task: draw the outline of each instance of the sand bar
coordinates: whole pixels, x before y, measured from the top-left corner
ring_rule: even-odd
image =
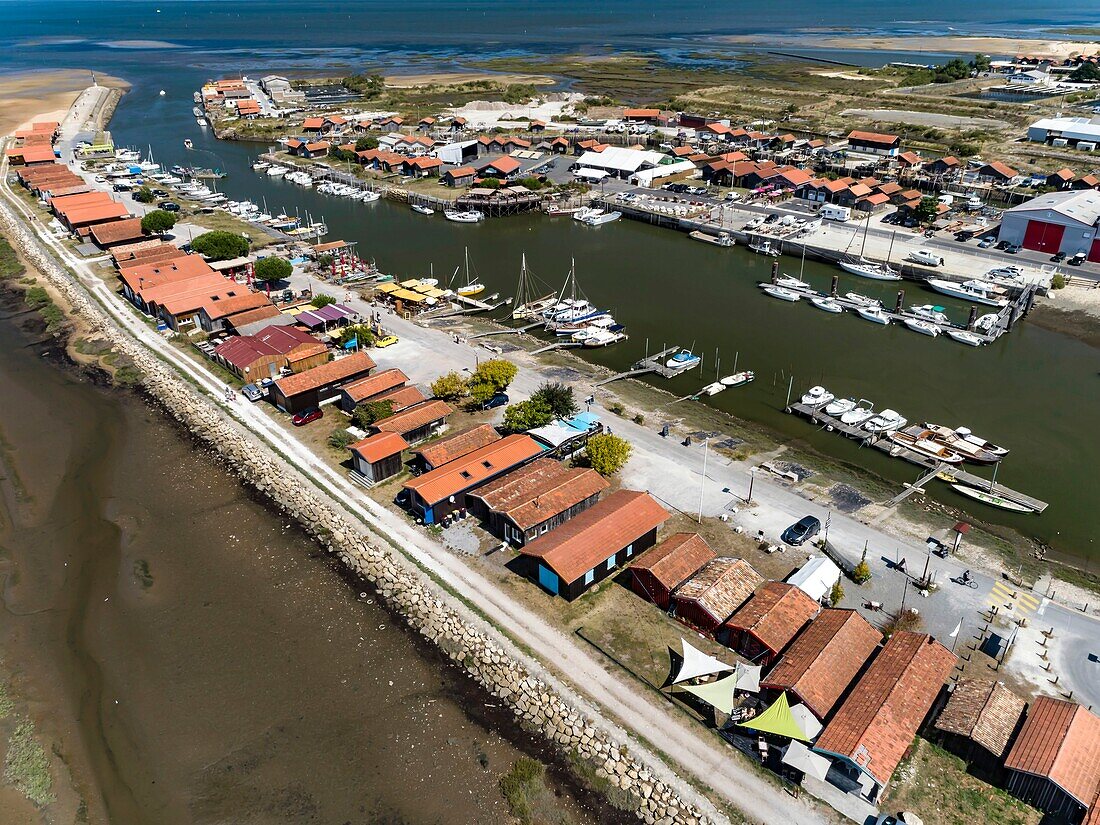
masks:
[[[1079,54],[1100,54],[1100,42],[1075,40],[1036,39],[983,36],[869,36],[832,34],[823,32],[811,38],[808,34],[796,36],[772,35],[736,35],[722,38],[723,42],[734,44],[772,45],[777,47],[842,49],[904,52],[957,53],[964,56],[982,53],[997,55],[1031,54],[1063,58]]]
[[[91,72],[82,70],[59,70],[57,71],[29,72],[0,76],[0,134],[7,134],[29,126],[34,120],[54,120],[61,121],[82,90],[91,85]],[[99,84],[115,88],[129,88],[125,81],[97,73],[96,78]]]

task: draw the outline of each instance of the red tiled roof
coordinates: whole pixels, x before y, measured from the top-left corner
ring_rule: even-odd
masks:
[[[481,169],[492,168],[504,174],[510,174],[518,170],[521,166],[520,162],[510,157],[501,157],[492,161]]]
[[[391,368],[379,372],[374,375],[352,382],[343,387],[342,391],[355,403],[369,399],[379,394],[404,385],[409,378],[399,369]]]
[[[798,636],[762,685],[778,691],[787,690],[792,692],[820,719],[824,720],[880,643],[882,635],[854,610],[826,609]]]
[[[415,452],[422,460],[433,467],[437,467],[496,441],[500,440],[500,436],[491,424],[481,424],[449,435],[425,446]]]
[[[1075,175],[1069,168],[1064,168],[1052,173],[1049,177],[1056,177],[1064,181],[1069,181],[1074,179]]]
[[[673,598],[677,601],[689,601],[698,605],[720,624],[742,605],[764,581],[763,577],[743,559],[720,557],[707,562],[703,567],[676,590]]]
[[[994,161],[984,166],[983,169],[991,170],[1006,178],[1011,178],[1015,177],[1020,173],[1003,163],[998,161]]]
[[[953,654],[926,634],[898,631],[884,646],[814,745],[815,750],[844,757],[863,769],[882,785],[887,784],[957,661]]]
[[[672,590],[681,584],[716,556],[705,540],[697,533],[680,532],[669,536],[644,554],[630,565],[630,569],[647,571],[668,590]]]
[[[476,175],[476,171],[473,167],[465,166],[449,170],[445,174],[445,176],[449,176],[453,178],[457,178]]]
[[[951,694],[945,707],[935,722],[936,729],[968,738],[983,746],[998,758],[1002,758],[1028,704],[1001,683],[990,680],[972,679],[960,679]]]
[[[879,193],[874,193],[861,200],[878,206],[888,203],[890,199],[887,194]]]
[[[291,397],[345,379],[376,366],[372,358],[366,353],[360,352],[280,379],[274,384],[284,396]]]
[[[774,653],[782,651],[808,622],[818,613],[821,606],[799,588],[785,582],[768,582],[759,589],[749,601],[730,617],[724,625],[735,630],[749,633]]]
[[[861,183],[857,183],[850,186],[849,189],[852,194],[857,197],[862,197],[870,194],[871,190],[869,187]]]
[[[223,318],[239,313],[259,308],[271,304],[270,299],[263,292],[252,292],[224,299],[220,299],[203,305],[203,309],[211,320]]]
[[[628,118],[633,117],[656,117],[660,115],[660,110],[656,108],[627,108],[623,110],[623,116]]]
[[[349,449],[371,464],[386,458],[399,454],[409,446],[400,434],[384,432],[375,434],[350,445]]]
[[[126,206],[120,203],[111,202],[74,209],[65,213],[65,219],[71,226],[94,224],[130,216]]]
[[[520,549],[521,554],[539,559],[568,583],[573,582],[612,555],[659,526],[671,516],[649,493],[626,490],[618,490],[548,534],[541,536]]]
[[[893,145],[900,142],[900,138],[895,135],[854,130],[848,134],[848,141],[855,140],[870,143],[875,143],[887,145]]]
[[[110,222],[93,226],[91,230],[91,234],[94,241],[101,246],[122,241],[138,239],[144,236],[141,226],[141,218],[134,218]]]
[[[910,165],[919,165],[922,161],[920,155],[912,151],[906,151],[898,155],[898,159]]]
[[[451,406],[442,401],[432,400],[414,406],[374,423],[372,427],[380,431],[389,432],[395,432],[403,435],[438,420],[444,419],[454,412]]]
[[[389,401],[395,414],[420,404],[428,399],[417,386],[403,386],[394,388],[383,392],[371,399],[373,401]]]
[[[1028,710],[1025,722],[1005,761],[1005,768],[1048,778],[1083,805],[1089,805],[1096,799],[1100,783],[1100,718],[1076,703],[1041,696],[1034,700]]]
[[[541,453],[543,448],[530,436],[522,434],[508,436],[434,469],[404,484],[404,488],[414,492],[428,505],[434,505],[481,482],[487,481]]]
[[[308,117],[303,121],[302,128],[305,129],[321,129],[324,124],[324,117]]]
[[[272,355],[287,355],[302,345],[317,345],[323,351],[325,346],[319,341],[303,331],[293,327],[271,326],[254,335],[234,336],[215,347],[217,356],[242,370],[262,357]]]
[[[527,530],[603,491],[609,486],[607,481],[594,470],[581,468],[566,468],[561,462],[546,458],[540,458],[487,484],[476,492],[475,496],[485,502],[488,508],[508,518],[521,530]]]

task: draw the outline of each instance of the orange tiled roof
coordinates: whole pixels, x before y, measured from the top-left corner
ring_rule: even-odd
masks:
[[[437,467],[475,450],[499,440],[500,436],[491,424],[481,424],[452,434],[429,444],[416,451],[422,460],[433,467]]]
[[[414,492],[429,505],[436,504],[479,483],[493,478],[542,452],[543,448],[531,436],[518,434],[508,436],[434,469],[404,484],[404,488]]]
[[[783,650],[799,632],[819,611],[820,605],[799,588],[784,582],[768,582],[759,589],[748,602],[730,617],[724,625],[735,630],[749,633],[773,652],[777,653]]]
[[[697,533],[680,532],[669,536],[644,554],[630,565],[630,569],[647,571],[668,590],[673,590],[717,556],[705,540]]]
[[[284,396],[291,397],[341,380],[375,367],[375,362],[367,353],[361,352],[280,379],[274,383]]]
[[[1083,805],[1089,805],[1096,799],[1100,783],[1100,718],[1076,703],[1040,696],[1034,700],[1028,710],[1025,722],[1005,761],[1006,768],[1048,778]]]
[[[352,452],[356,453],[366,461],[372,464],[383,459],[399,454],[409,446],[401,435],[394,433],[378,433],[352,444],[349,448]]]

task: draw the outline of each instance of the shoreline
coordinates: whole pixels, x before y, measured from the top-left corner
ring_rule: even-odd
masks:
[[[732,45],[759,45],[763,42],[776,46],[858,51],[956,53],[971,55],[978,53],[1014,56],[1020,54],[1034,54],[1062,58],[1066,58],[1079,54],[1091,55],[1100,52],[1100,42],[1084,40],[1063,40],[1052,38],[1016,38],[980,35],[873,35],[859,34],[845,35],[834,29],[791,35],[760,34],[746,35],[730,35],[717,38],[720,42]]]

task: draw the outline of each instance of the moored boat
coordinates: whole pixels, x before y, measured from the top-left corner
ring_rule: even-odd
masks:
[[[840,419],[841,423],[853,426],[860,426],[866,422],[875,415],[872,402],[866,399],[860,399],[852,409],[841,414]]]
[[[715,395],[727,389],[728,386],[719,381],[716,381],[702,388],[701,393],[711,396]]]
[[[419,214],[431,216],[435,214],[435,210],[428,206],[420,204],[413,204],[410,209]]]
[[[839,314],[843,312],[843,308],[836,300],[829,296],[820,295],[811,297],[810,302],[813,306],[823,311],[835,314]]]
[[[581,222],[589,226],[598,226],[619,220],[622,216],[622,213],[617,211],[608,212],[603,210],[594,210],[582,219]]]
[[[858,259],[853,261],[843,260],[838,261],[838,265],[848,273],[873,280],[888,281],[901,281],[901,275],[891,267],[863,259]]]
[[[961,283],[957,283],[945,279],[929,278],[926,282],[932,289],[946,295],[975,303],[1002,308],[1008,305],[1008,299],[1003,297],[1000,289],[986,282],[979,280],[971,280]]]
[[[778,247],[774,246],[771,241],[765,240],[759,240],[748,243],[747,248],[754,253],[774,257],[778,257],[781,253]]]
[[[1008,454],[1009,449],[1002,447],[977,436],[967,427],[958,427],[953,429],[944,425],[940,425],[933,423],[925,422],[925,427],[946,436],[950,434],[998,457],[1002,457]]]
[[[932,431],[916,426],[890,433],[888,438],[896,444],[912,451],[922,456],[953,465],[960,465],[964,459],[962,455],[935,440]]]
[[[726,232],[722,232],[717,235],[713,235],[696,229],[688,234],[691,239],[722,247],[732,247],[736,244],[734,238]]]
[[[930,321],[914,318],[904,318],[904,324],[911,330],[934,338],[940,334],[940,327]]]
[[[813,386],[806,393],[801,396],[801,403],[806,406],[815,407],[826,405],[833,401],[835,397],[833,393],[821,386]]]
[[[897,430],[903,427],[908,423],[906,418],[897,412],[888,408],[870,418],[862,427],[870,433],[882,433]]]
[[[830,416],[839,417],[855,408],[857,403],[855,399],[849,398],[842,399],[838,398],[825,406],[824,412]]]
[[[772,284],[765,283],[760,285],[764,292],[772,297],[789,302],[794,302],[799,301],[801,296],[796,292],[784,287],[777,286]]]
[[[891,324],[891,317],[882,307],[858,306],[854,309],[858,315],[865,320],[885,326]]]
[[[485,216],[482,212],[475,210],[468,210],[464,211],[454,210],[444,210],[444,217],[449,221],[460,223],[476,223],[484,220]]]
[[[701,362],[701,358],[693,353],[689,350],[681,350],[671,357],[665,364],[666,368],[677,371],[684,370],[697,365]]]
[[[755,376],[754,372],[750,371],[741,371],[720,379],[721,383],[728,387],[735,387],[744,385],[754,380]]]
[[[1032,513],[1036,512],[1035,508],[1009,500],[995,494],[960,483],[951,483],[952,488],[961,494],[991,506],[1020,513]]]
[[[956,341],[974,347],[978,347],[986,343],[982,337],[966,330],[962,330],[951,327],[947,327],[944,331],[947,336]]]

